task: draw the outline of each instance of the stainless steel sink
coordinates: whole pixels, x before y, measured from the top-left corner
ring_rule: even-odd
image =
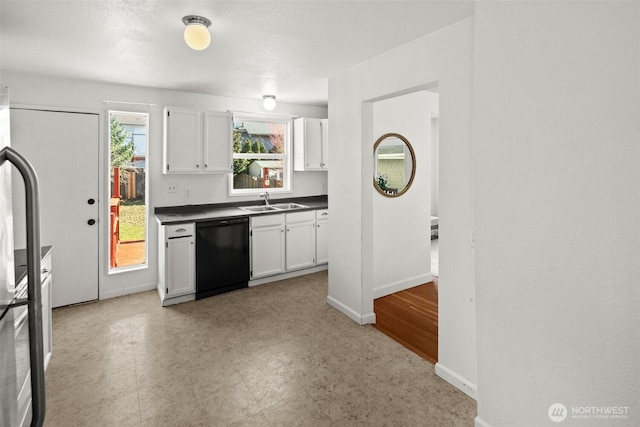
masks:
[[[248,212],[257,213],[283,211],[297,209],[307,208],[308,206],[296,203],[278,203],[280,204],[264,205],[244,206],[240,206],[239,208]]]
[[[244,206],[238,207],[241,209],[249,212],[256,213],[273,211],[277,211],[279,209],[274,208],[273,206],[263,205],[259,205],[255,206]]]
[[[272,207],[279,210],[287,210],[296,209],[307,208],[308,206],[296,203],[282,203],[278,204],[274,204],[270,206]]]

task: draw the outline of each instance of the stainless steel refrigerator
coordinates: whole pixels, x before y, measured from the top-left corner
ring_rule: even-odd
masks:
[[[10,146],[10,114],[8,89],[0,84],[0,317],[0,425],[6,427],[22,426],[26,425],[40,426],[44,423],[45,405],[44,354],[43,342],[40,255],[39,205],[37,176],[30,163]],[[28,283],[25,296],[16,290],[13,238],[13,221],[26,221],[27,261],[27,271]],[[19,171],[24,181],[26,200],[26,218],[12,218],[12,198],[11,171],[14,166]]]

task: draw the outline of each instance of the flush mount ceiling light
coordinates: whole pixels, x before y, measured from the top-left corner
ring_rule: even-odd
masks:
[[[270,111],[274,109],[276,105],[276,99],[275,95],[263,95],[263,106],[265,110]]]
[[[195,50],[204,50],[210,45],[211,37],[208,28],[211,24],[210,19],[195,15],[189,15],[182,18],[183,23],[187,26],[184,31],[184,40],[189,47]]]

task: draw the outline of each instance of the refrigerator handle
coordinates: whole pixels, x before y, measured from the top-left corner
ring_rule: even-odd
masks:
[[[39,192],[38,179],[35,171],[29,162],[15,150],[9,146],[0,150],[0,166],[6,161],[12,163],[22,175],[25,184],[26,206],[26,222],[28,293],[28,317],[32,399],[32,427],[40,427],[44,424],[45,408],[44,346],[43,341],[41,287],[41,274],[39,202]]]

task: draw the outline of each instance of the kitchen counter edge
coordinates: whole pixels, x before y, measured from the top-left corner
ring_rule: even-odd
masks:
[[[289,203],[298,203],[308,207],[288,210],[253,213],[241,209],[239,207],[261,205],[260,201],[247,201],[243,202],[199,205],[188,205],[182,206],[160,207],[155,208],[154,213],[160,225],[175,224],[232,218],[258,216],[283,213],[288,213],[322,209],[328,209],[328,196],[313,196],[309,197],[303,197],[280,199],[272,199],[270,204]]]

